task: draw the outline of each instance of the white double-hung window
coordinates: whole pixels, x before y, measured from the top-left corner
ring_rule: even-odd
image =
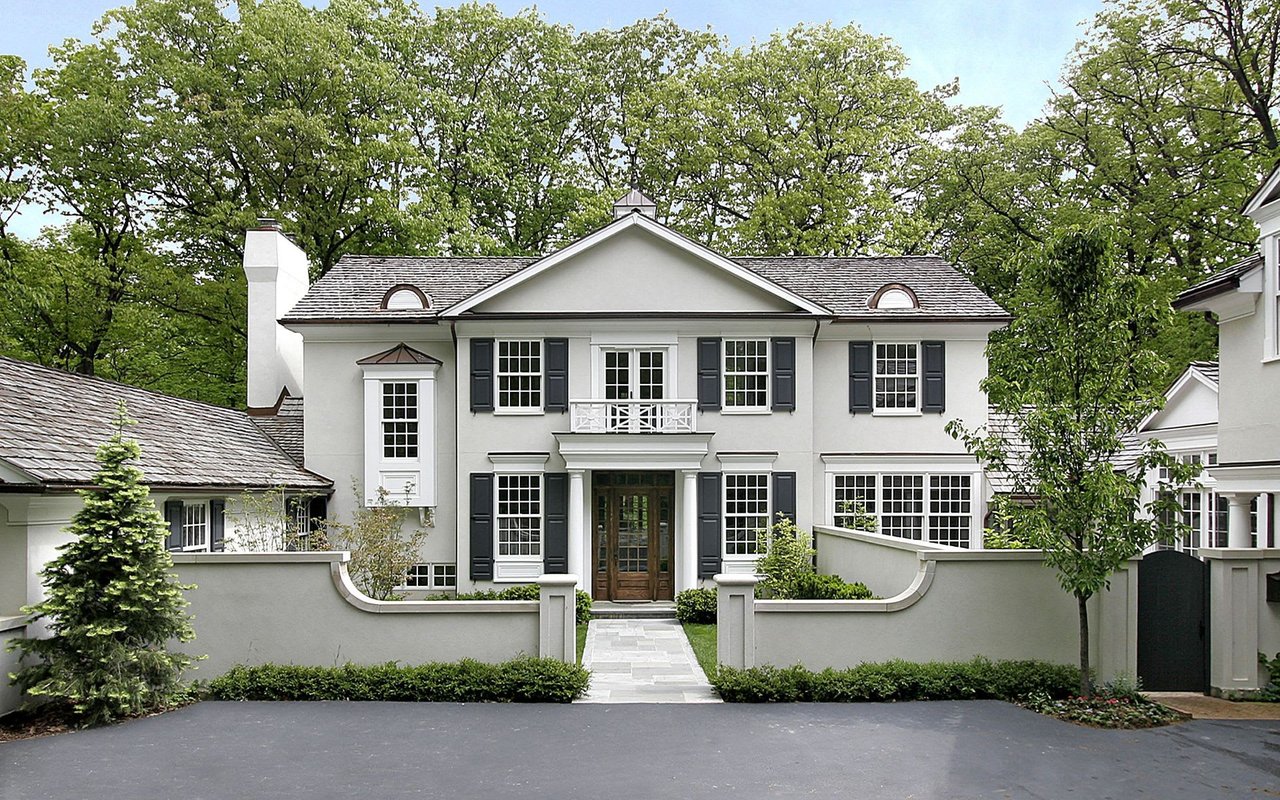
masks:
[[[402,344],[391,350],[362,360],[365,404],[364,500],[366,505],[372,506],[384,501],[412,507],[432,507],[436,505],[435,452],[435,378],[440,362]]]
[[[828,463],[828,494],[831,518],[836,526],[854,529],[873,529],[882,535],[965,548],[978,547],[980,543],[978,475],[966,464],[941,462],[937,464],[918,465],[914,471],[906,464],[856,465],[857,471],[847,471],[841,456],[823,456]]]
[[[769,392],[770,376],[768,339],[724,339],[723,344],[723,411],[765,411],[769,409]]]
[[[538,560],[542,555],[542,474],[495,474],[497,547],[496,554],[497,559]]]
[[[209,541],[210,523],[209,506],[207,502],[188,502],[182,504],[182,550],[204,551],[209,549]]]
[[[919,382],[920,372],[919,345],[915,343],[884,343],[876,342],[875,346],[874,369],[874,411],[889,413],[915,413],[919,408]]]
[[[770,498],[769,493],[770,473],[740,473],[726,472],[723,476],[724,489],[723,508],[724,557],[731,560],[735,558],[753,559],[763,553],[765,534],[770,525]]]
[[[496,400],[495,411],[513,413],[540,413],[543,405],[543,390],[542,340],[497,340],[496,345]]]

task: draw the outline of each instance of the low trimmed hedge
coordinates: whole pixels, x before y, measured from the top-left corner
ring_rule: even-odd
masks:
[[[682,623],[713,624],[717,623],[717,595],[716,590],[707,588],[694,588],[683,590],[675,595],[676,619]]]
[[[568,703],[584,694],[589,684],[589,673],[580,666],[549,659],[524,657],[497,664],[484,663],[467,659],[457,662],[402,666],[392,663],[377,665],[346,665],[338,667],[318,667],[268,664],[257,666],[238,665],[208,684],[208,699],[238,701],[300,701],[323,700],[437,702],[513,702]]]
[[[794,588],[794,597],[786,599],[863,600],[873,598],[873,593],[861,582],[848,583],[838,576],[813,573],[796,576]]]
[[[499,600],[506,601],[527,600],[540,601],[540,587],[535,584],[513,586],[500,590],[482,590],[454,595],[429,595],[425,599],[440,601],[467,600]],[[575,616],[577,624],[587,624],[591,618],[592,598],[585,591],[576,590],[576,601]]]
[[[785,702],[883,702],[921,700],[996,699],[1013,701],[1038,692],[1053,698],[1069,698],[1079,685],[1078,667],[1038,661],[995,661],[979,658],[966,662],[941,662],[919,663],[896,661],[863,664],[844,670],[826,669],[817,673],[799,666],[784,668],[768,666],[740,669],[721,666],[709,679],[724,701],[743,703]]]

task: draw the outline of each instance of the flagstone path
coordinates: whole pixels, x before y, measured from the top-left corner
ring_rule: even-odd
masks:
[[[592,703],[721,703],[708,682],[679,623],[675,620],[659,619],[595,619],[590,622],[583,655],[583,666],[591,672],[591,686],[586,697],[576,702]]]

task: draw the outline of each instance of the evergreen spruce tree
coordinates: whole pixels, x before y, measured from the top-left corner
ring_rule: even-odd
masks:
[[[172,640],[184,642],[195,638],[182,591],[195,587],[179,585],[170,571],[173,563],[164,545],[167,529],[142,480],[142,471],[132,463],[141,455],[138,443],[123,436],[123,426],[129,424],[122,404],[118,419],[119,430],[96,451],[100,469],[95,478],[96,489],[80,492],[85,502],[68,529],[75,536],[41,572],[48,599],[22,610],[48,622],[50,637],[18,640],[13,644],[29,664],[10,676],[34,698],[44,698],[61,706],[78,725],[95,725],[170,705],[182,695],[181,673],[194,659],[166,649]]]

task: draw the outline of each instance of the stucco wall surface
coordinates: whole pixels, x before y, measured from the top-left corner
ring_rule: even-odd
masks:
[[[1259,651],[1271,659],[1280,653],[1280,603],[1266,602],[1266,583],[1268,574],[1280,573],[1280,549],[1239,550],[1235,549],[1202,548],[1199,553],[1209,562],[1210,598],[1210,686],[1217,692],[1250,691],[1265,687],[1269,674],[1256,658]]]
[[[199,587],[187,593],[197,638],[182,648],[187,653],[207,656],[192,677],[212,679],[236,664],[274,663],[325,666],[347,663],[373,664],[394,661],[411,664],[469,658],[489,662],[504,661],[522,654],[539,654],[539,603],[492,601],[444,602],[413,601],[377,602],[358,594],[345,575],[345,553],[285,553],[281,554],[174,554],[175,570],[180,580]]]
[[[1280,396],[1280,360],[1264,360],[1264,336],[1265,316],[1260,305],[1255,314],[1220,324],[1220,381],[1223,388],[1219,395],[1219,463],[1241,463],[1274,461],[1280,451],[1280,417],[1276,416],[1274,404],[1258,400]]]
[[[18,688],[10,684],[8,675],[19,668],[19,653],[8,651],[11,642],[25,637],[25,617],[0,617],[0,716],[10,713],[20,705],[21,694]]]

